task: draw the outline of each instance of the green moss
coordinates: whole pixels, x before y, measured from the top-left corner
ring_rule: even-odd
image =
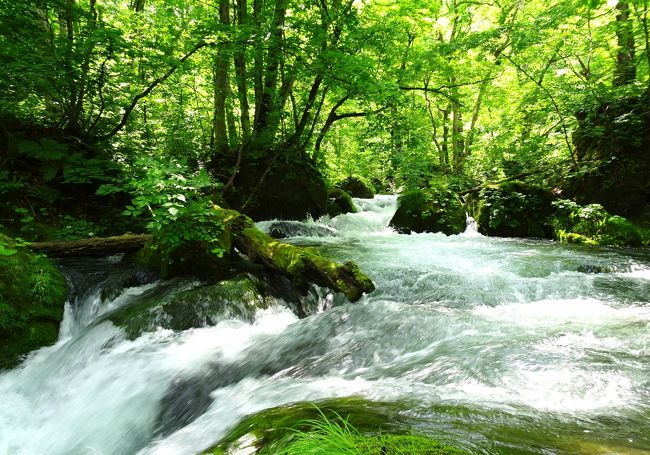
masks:
[[[12,239],[0,234],[0,243],[6,254],[0,254],[0,368],[7,368],[15,366],[21,356],[35,349],[56,342],[58,335],[58,326],[63,316],[64,306],[67,295],[67,284],[65,279],[52,263],[44,257],[35,255],[25,248],[17,245]]]
[[[346,454],[355,455],[404,454],[459,455],[466,453],[451,446],[427,437],[412,434],[401,416],[399,407],[388,403],[377,403],[358,398],[345,398],[323,401],[315,405],[311,403],[297,403],[266,410],[245,419],[226,435],[219,444],[205,452],[205,454],[223,454],[230,453],[246,444],[250,447],[254,447],[259,455],[284,454],[321,454],[333,455]]]
[[[479,194],[471,197],[468,203],[469,212],[476,220],[481,232],[488,235],[506,237],[548,237],[552,236],[552,230],[547,221],[553,210],[551,203],[553,198],[550,191],[518,181],[513,181],[485,187]]]
[[[161,295],[155,292],[149,295],[145,295],[139,300],[125,308],[121,308],[107,316],[114,324],[124,329],[131,340],[145,332],[163,328],[180,331],[192,328],[214,325],[223,320],[233,318],[252,321],[255,313],[258,309],[267,308],[274,300],[269,294],[262,281],[249,274],[241,274],[218,283],[184,291]]]
[[[345,191],[339,188],[331,188],[328,193],[329,200],[327,206],[327,214],[332,217],[346,213],[357,213],[357,209],[350,195]]]
[[[645,231],[621,216],[611,216],[600,204],[591,204],[582,206],[571,200],[558,200],[553,203],[556,210],[551,221],[555,239],[570,243],[594,245],[623,246],[640,246],[647,240],[647,235]]]
[[[428,190],[410,190],[398,197],[398,208],[390,223],[390,225],[400,232],[404,233],[417,232],[440,232],[451,235],[463,232],[466,226],[466,217],[464,207],[457,194],[447,188],[446,184],[439,182],[435,182]]]
[[[374,198],[374,192],[370,185],[364,181],[361,177],[354,176],[350,176],[337,184],[336,186],[350,195],[350,196],[360,198]]]

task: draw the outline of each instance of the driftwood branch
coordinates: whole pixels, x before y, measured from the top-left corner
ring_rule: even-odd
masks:
[[[133,234],[125,234],[120,236],[104,237],[96,237],[84,239],[68,241],[48,242],[36,242],[31,244],[30,247],[33,251],[56,257],[77,256],[104,256],[124,252],[133,251],[142,248],[147,241],[151,239],[151,235]]]

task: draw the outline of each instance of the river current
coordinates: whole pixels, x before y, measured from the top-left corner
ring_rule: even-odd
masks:
[[[281,404],[348,396],[405,404],[402,412],[414,431],[452,441],[476,454],[650,454],[650,255],[640,250],[585,248],[538,240],[487,238],[470,229],[461,235],[424,234],[398,235],[387,226],[395,208],[395,196],[378,196],[371,200],[355,200],[361,212],[301,223],[303,236],[289,237],[291,243],[313,246],[338,261],[354,260],[374,281],[378,290],[352,305],[322,289],[311,289],[321,310],[301,320],[281,302],[256,313],[253,320],[226,319],[212,326],[182,330],[157,329],[134,338],[102,316],[130,304],[136,297],[160,287],[194,287],[200,283],[189,281],[135,285],[113,294],[102,288],[107,268],[120,270],[117,256],[87,268],[67,270],[76,292],[68,304],[58,343],[31,354],[20,368],[0,374],[0,454],[19,455],[100,454],[179,455],[196,453],[213,445],[246,416]],[[217,365],[229,365],[230,381],[208,383],[206,408],[195,418],[179,421],[168,431],[159,432],[161,406],[179,381],[208,374]],[[258,225],[269,230],[270,221]],[[332,229],[309,230],[312,226]]]

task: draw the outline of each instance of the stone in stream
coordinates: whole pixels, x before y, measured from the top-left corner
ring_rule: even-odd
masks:
[[[280,239],[300,236],[317,237],[332,237],[338,235],[335,229],[327,226],[319,225],[297,221],[274,221],[267,228],[269,236],[270,236],[276,239]]]
[[[336,186],[344,191],[351,196],[359,198],[372,199],[374,196],[374,192],[364,181],[357,177],[350,176],[337,184]]]
[[[437,185],[425,190],[410,190],[398,197],[398,208],[389,225],[401,233],[441,232],[448,235],[458,234],[464,231],[466,227],[466,219],[465,210],[458,195],[443,185]]]
[[[469,214],[477,221],[479,232],[485,235],[503,237],[529,237],[548,238],[552,237],[552,229],[549,220],[554,210],[551,203],[554,198],[551,191],[518,181],[511,181],[484,187],[478,194],[472,192],[468,197],[467,205]]]
[[[254,273],[241,273],[231,278],[212,284],[188,288],[179,285],[177,280],[169,282],[133,298],[131,303],[108,314],[104,319],[108,319],[125,330],[129,338],[134,339],[146,332],[163,328],[178,331],[215,325],[222,320],[237,319],[245,321],[252,321],[256,312],[281,301],[297,315],[303,317],[315,311],[311,300],[302,296],[288,280],[282,277],[271,277],[262,271]]]
[[[347,213],[357,213],[357,209],[350,195],[345,191],[339,188],[331,188],[328,193],[329,200],[327,206],[327,214],[332,217]]]

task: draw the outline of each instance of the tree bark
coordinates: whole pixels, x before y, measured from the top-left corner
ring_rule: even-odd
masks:
[[[125,234],[120,236],[106,237],[105,238],[97,237],[86,239],[56,242],[39,242],[33,243],[29,246],[33,251],[48,254],[46,255],[57,257],[80,256],[104,256],[124,252],[133,251],[142,248],[146,242],[152,238],[150,235],[132,234]]]
[[[614,74],[613,85],[618,86],[624,85],[633,82],[636,78],[636,69],[634,59],[635,55],[634,40],[634,33],[629,15],[630,14],[629,5],[627,1],[620,0],[616,6],[618,13],[616,17],[616,31],[618,47],[617,53],[615,74]]]

